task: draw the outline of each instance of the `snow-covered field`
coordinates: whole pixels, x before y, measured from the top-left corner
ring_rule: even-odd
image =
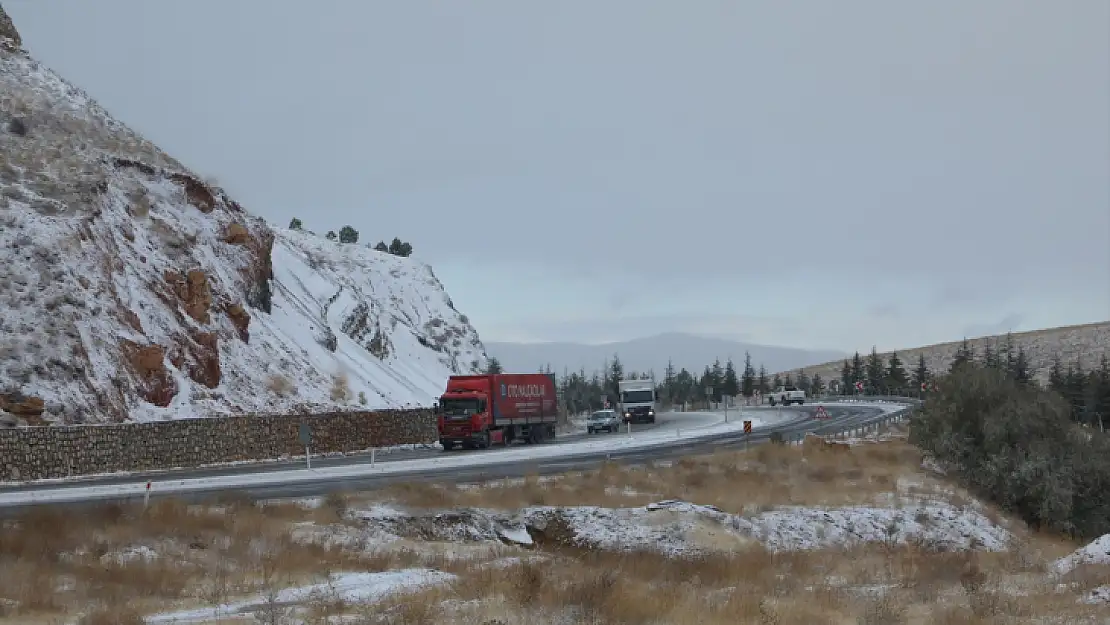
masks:
[[[0,267],[0,394],[23,406],[20,413],[31,422],[92,423],[130,419],[143,421],[248,412],[285,413],[349,406],[394,407],[429,405],[451,373],[468,373],[485,366],[486,357],[477,333],[456,309],[429,267],[414,258],[400,258],[357,244],[341,244],[308,233],[272,227],[111,116],[85,93],[30,57],[0,47],[0,248],[6,253]],[[16,135],[6,129],[18,118],[27,131]]]

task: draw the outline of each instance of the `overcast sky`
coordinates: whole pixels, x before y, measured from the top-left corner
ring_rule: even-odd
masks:
[[[485,340],[618,340],[664,331],[690,331],[776,345],[853,350],[906,347],[978,334],[1110,319],[1110,4],[1104,0],[746,1],[563,0],[559,2],[304,0],[3,0],[31,53],[95,96],[107,109],[202,174],[214,177],[250,210],[283,226],[295,215],[319,233],[349,223],[369,242],[401,236],[429,263]]]

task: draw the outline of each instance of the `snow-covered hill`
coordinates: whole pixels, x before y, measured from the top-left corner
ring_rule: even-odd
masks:
[[[338,406],[394,407],[429,404],[449,375],[485,367],[485,352],[475,331],[455,309],[429,268],[421,263],[296,232],[275,230],[108,114],[85,94],[28,56],[0,8],[0,198],[0,408],[34,422],[94,422],[180,418],[226,413],[319,410]]]

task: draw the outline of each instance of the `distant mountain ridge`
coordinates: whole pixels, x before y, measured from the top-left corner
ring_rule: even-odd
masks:
[[[488,356],[499,359],[505,371],[532,372],[549,365],[553,371],[561,373],[565,369],[573,371],[584,369],[588,372],[599,370],[617,353],[626,371],[648,372],[652,370],[661,378],[669,358],[677,370],[684,368],[692,372],[699,372],[718,358],[723,365],[730,357],[738,368],[742,367],[746,352],[750,353],[754,367],[765,366],[768,372],[794,369],[845,357],[847,353],[830,350],[809,350],[744,343],[683,333],[665,333],[658,335],[619,342],[592,345],[567,342],[528,343],[484,342]]]

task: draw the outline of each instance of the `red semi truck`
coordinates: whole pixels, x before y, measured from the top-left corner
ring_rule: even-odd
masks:
[[[436,407],[440,443],[447,452],[458,446],[466,448],[486,448],[498,443],[507,445],[514,440],[522,440],[530,444],[554,440],[558,411],[554,376],[549,374],[487,374],[477,375],[452,376],[448,379],[446,391],[440,398]]]

